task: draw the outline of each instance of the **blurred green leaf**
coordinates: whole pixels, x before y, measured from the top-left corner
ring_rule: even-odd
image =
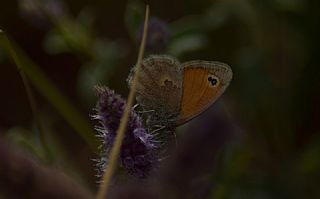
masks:
[[[71,51],[73,52],[77,52],[82,55],[88,56],[90,58],[95,56],[92,55],[92,51],[91,47],[94,42],[91,25],[89,19],[89,22],[86,21],[82,23],[78,20],[70,18],[63,18],[63,19],[55,22],[55,28],[49,32],[45,41],[44,45],[47,51],[54,54]]]
[[[88,121],[88,119],[84,118],[81,114],[64,95],[61,94],[59,90],[55,87],[53,83],[48,80],[45,75],[24,53],[18,46],[11,43],[7,36],[2,32],[0,35],[0,43],[8,56],[13,60],[19,70],[21,70],[26,74],[30,81],[33,85],[56,109],[61,115],[80,136],[85,140],[92,150],[96,151],[98,145],[95,136],[93,129]]]
[[[320,167],[320,146],[319,137],[316,137],[315,141],[311,143],[307,150],[306,150],[302,156],[300,164],[298,166],[299,171],[305,174],[311,173],[315,173],[319,171]]]
[[[173,40],[172,41],[169,45],[168,49],[169,53],[178,57],[184,53],[198,50],[204,47],[208,41],[205,35],[201,34],[192,34],[188,35],[182,36]]]
[[[46,155],[45,151],[42,147],[42,145],[37,137],[33,136],[32,135],[29,131],[20,127],[14,127],[8,130],[6,138],[9,142],[9,143],[13,143],[15,146],[19,146],[19,147],[33,155],[39,159],[44,160],[46,159],[45,155]]]
[[[135,1],[128,1],[125,12],[124,21],[125,19],[125,25],[127,29],[127,31],[133,41],[136,41],[137,39],[137,33],[139,28],[143,23],[144,4],[142,4],[142,1],[137,1],[133,0]]]
[[[109,78],[111,78],[114,74],[115,69],[118,67],[122,59],[126,56],[126,52],[123,46],[119,42],[113,41],[107,41],[97,40],[96,44],[94,45],[95,59],[88,63],[83,65],[79,73],[78,80],[78,89],[82,95],[81,98],[86,100],[90,105],[96,99],[95,95],[92,95],[92,89],[94,85],[100,84],[104,84],[108,85]]]
[[[82,184],[86,184],[85,177],[80,173],[79,167],[75,166],[73,160],[72,162],[70,158],[66,152],[65,147],[58,140],[53,132],[51,132],[50,128],[46,128],[46,140],[49,145],[48,147],[53,155],[53,159],[48,161],[47,153],[45,151],[48,149],[44,149],[39,137],[32,132],[20,127],[13,127],[7,131],[6,140],[11,144],[22,150],[37,159],[47,163],[56,168],[59,168],[66,172],[70,175],[74,176],[77,180],[82,182]],[[50,124],[46,123],[47,125],[51,126]]]

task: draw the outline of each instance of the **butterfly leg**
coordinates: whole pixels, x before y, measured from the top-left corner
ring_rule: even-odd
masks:
[[[154,110],[147,110],[143,111],[137,111],[137,112],[142,114],[154,112]]]
[[[155,125],[155,127],[158,127],[150,133],[154,134],[159,131],[164,130],[162,129],[166,128],[166,126],[159,125]]]
[[[134,104],[132,108],[134,109],[134,110],[138,108],[139,106],[139,104],[135,104],[135,106]]]

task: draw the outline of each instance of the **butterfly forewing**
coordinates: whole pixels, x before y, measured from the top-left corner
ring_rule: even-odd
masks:
[[[177,125],[182,124],[193,118],[208,108],[212,104],[215,102],[218,97],[222,94],[229,84],[232,78],[232,72],[229,66],[225,64],[220,62],[216,62],[202,61],[193,61],[187,62],[182,64],[183,70],[183,89],[181,105],[180,113],[177,119],[176,123]]]

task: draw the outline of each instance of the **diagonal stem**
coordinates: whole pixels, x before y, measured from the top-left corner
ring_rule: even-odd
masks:
[[[121,119],[120,123],[115,140],[115,142],[111,150],[108,167],[107,168],[104,174],[102,184],[98,190],[97,199],[104,199],[107,194],[108,188],[112,177],[115,170],[117,166],[118,157],[121,147],[129,117],[129,114],[134,101],[135,91],[136,93],[137,82],[138,76],[140,69],[140,67],[144,53],[145,47],[145,43],[147,35],[147,30],[149,18],[149,5],[146,5],[145,19],[144,24],[143,35],[139,50],[139,52],[136,66],[136,70],[132,83],[127,102],[123,115]]]
[[[8,37],[0,28],[0,46],[4,51],[12,60],[16,66],[18,70],[23,72],[28,78],[32,84],[43,96],[61,115],[80,136],[86,141],[93,151],[97,151],[96,147],[98,144],[97,140],[94,135],[92,128],[89,123],[76,108],[69,99],[64,96],[58,89],[46,76],[36,64],[12,41]]]

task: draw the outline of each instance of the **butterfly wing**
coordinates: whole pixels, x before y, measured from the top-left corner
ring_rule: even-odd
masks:
[[[181,106],[181,110],[176,123],[179,125],[184,123],[195,117],[205,110],[217,100],[219,96],[223,93],[229,84],[232,78],[232,71],[230,67],[226,64],[220,62],[200,61],[190,61],[182,64],[183,70],[183,90]]]
[[[152,55],[142,61],[141,67],[138,76],[136,95],[136,99],[139,105],[141,105],[144,111],[153,111],[156,116],[156,120],[175,119],[178,115],[180,111],[180,106],[182,94],[182,67],[178,60],[172,57],[164,55]],[[136,68],[134,68],[129,78],[129,85],[131,85],[132,74],[135,73]]]

